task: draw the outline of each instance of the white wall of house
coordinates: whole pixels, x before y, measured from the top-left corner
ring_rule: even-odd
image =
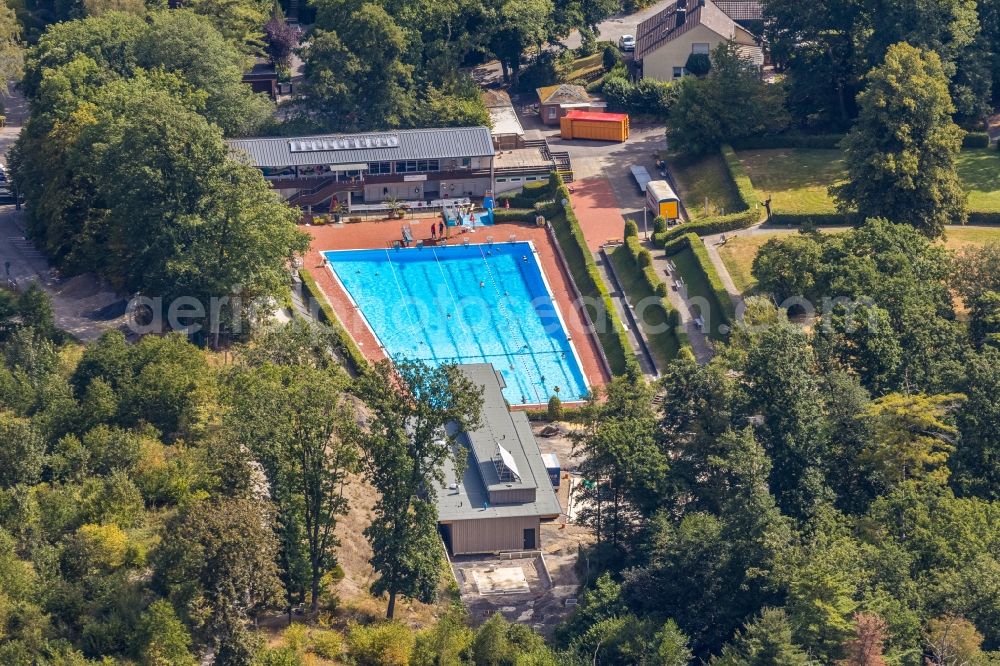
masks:
[[[709,52],[731,37],[739,44],[756,45],[753,37],[748,31],[737,25],[734,35],[722,35],[703,25],[698,25],[645,56],[642,61],[643,69],[643,77],[663,81],[673,81],[684,67],[695,47],[704,50],[706,43]]]

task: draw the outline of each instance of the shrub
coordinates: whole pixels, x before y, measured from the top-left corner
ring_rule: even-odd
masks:
[[[628,220],[625,222],[624,233],[624,238],[634,237],[638,237],[638,231],[637,224],[632,220]]]
[[[531,64],[520,72],[518,83],[518,89],[523,92],[530,92],[537,88],[556,83],[561,78],[560,69],[557,61],[557,57],[552,51],[542,51]]]
[[[348,652],[360,666],[407,666],[413,651],[415,639],[413,633],[405,626],[395,622],[384,622],[368,626],[354,625],[350,627],[348,635]]]
[[[362,374],[368,369],[368,362],[347,331],[341,324],[313,278],[304,268],[299,273],[301,277],[304,297],[311,298],[318,304],[319,309],[318,318],[333,329],[337,342],[337,351],[351,371],[356,375]]]
[[[616,68],[605,77],[601,89],[608,103],[609,110],[634,114],[649,114],[664,117],[669,111],[672,99],[672,84],[649,79],[643,79],[636,83],[629,81],[625,72]]]
[[[698,77],[702,77],[708,74],[711,68],[711,61],[708,54],[691,53],[688,58],[685,65],[685,69],[690,73]]]
[[[964,137],[962,141],[962,148],[988,148],[990,143],[989,135],[985,132],[968,132]]]
[[[312,636],[312,651],[319,656],[325,659],[332,660],[339,659],[343,650],[343,639],[340,633],[336,631],[315,631]]]
[[[564,414],[561,399],[556,395],[552,395],[548,401],[547,410],[549,419],[553,421],[558,421],[563,419]]]
[[[656,234],[662,233],[666,231],[668,227],[666,220],[663,216],[657,216],[653,222],[653,233]]]
[[[604,47],[602,57],[602,63],[605,70],[608,71],[612,70],[621,60],[621,56],[617,48],[612,43],[607,43]]]
[[[644,249],[638,254],[637,261],[638,265],[642,268],[648,267],[652,265],[652,254],[648,250]]]

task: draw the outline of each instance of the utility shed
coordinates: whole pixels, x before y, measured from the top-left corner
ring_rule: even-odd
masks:
[[[440,530],[450,552],[456,555],[540,549],[540,521],[558,519],[561,509],[525,412],[510,412],[502,395],[503,381],[491,364],[466,364],[459,366],[464,375],[484,389],[481,426],[474,431],[459,433],[457,439],[467,459],[466,468],[460,479],[452,465],[445,467],[445,486],[437,488],[437,505]]]

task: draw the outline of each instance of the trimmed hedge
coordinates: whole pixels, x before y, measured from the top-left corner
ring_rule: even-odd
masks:
[[[299,272],[302,282],[304,295],[314,300],[319,305],[319,318],[334,331],[337,350],[354,375],[360,375],[367,371],[369,363],[333,311],[328,301],[309,272],[302,268]]]
[[[552,198],[553,189],[550,182],[546,181],[526,183],[520,192],[508,193],[499,194],[495,201],[502,206],[504,201],[509,201],[512,208],[533,208],[537,202]]]
[[[1000,212],[982,212],[970,211],[968,214],[968,224],[975,225],[1000,225]]]
[[[773,213],[768,224],[775,225],[786,225],[797,227],[809,225],[816,226],[835,226],[852,225],[856,223],[855,216],[853,215],[834,212],[826,213]]]
[[[817,134],[813,135],[793,133],[779,135],[746,137],[732,140],[731,146],[738,150],[749,150],[783,148],[822,149],[837,149],[845,134]]]
[[[659,305],[663,311],[666,319],[670,326],[676,328],[680,323],[680,314],[670,303],[667,297],[667,286],[660,278],[653,266],[649,265],[643,266],[640,258],[644,253],[648,254],[648,250],[643,249],[637,237],[627,237],[625,244],[629,255],[642,274],[647,285],[653,293],[661,297]]]
[[[494,211],[494,221],[498,223],[521,222],[534,224],[535,216],[540,212],[532,208],[496,208]]]
[[[691,231],[669,243],[665,249],[669,256],[690,248],[703,277],[707,282],[713,297],[725,322],[731,326],[736,320],[735,308],[733,302],[708,254],[707,249],[699,236]]]
[[[663,246],[675,239],[692,232],[700,236],[710,235],[749,227],[760,221],[760,209],[758,196],[750,179],[731,146],[723,145],[721,151],[727,170],[735,185],[742,209],[734,213],[720,216],[715,216],[681,224],[660,234],[654,234],[654,243],[659,246]]]
[[[990,144],[990,140],[989,135],[985,132],[969,132],[963,137],[962,144],[962,148],[988,148]]]
[[[622,375],[629,371],[638,369],[638,363],[631,351],[625,330],[615,311],[610,294],[601,277],[592,253],[587,244],[578,220],[571,205],[566,205],[564,216],[554,216],[548,219],[558,234],[559,228],[564,225],[563,230],[573,239],[572,243],[560,244],[565,255],[574,280],[582,294],[602,300],[605,322],[593,322],[598,331],[598,335],[612,372],[617,375]],[[553,172],[549,179],[555,186],[556,199],[570,201],[570,193],[559,173]]]

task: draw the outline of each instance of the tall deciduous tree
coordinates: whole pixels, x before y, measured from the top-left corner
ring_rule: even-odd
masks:
[[[318,357],[304,362],[311,350],[298,345],[303,340],[309,341],[308,324],[293,323],[270,332],[256,354],[251,350],[245,366],[236,371],[232,381],[230,427],[236,435],[263,463],[281,516],[287,589],[290,601],[297,585],[289,579],[287,571],[302,551],[308,562],[311,612],[318,611],[321,579],[336,563],[337,521],[348,509],[344,488],[349,474],[355,470],[357,461],[354,406],[346,394],[348,379],[344,373],[330,365],[328,350],[319,351]],[[259,360],[261,349],[268,349],[274,357],[296,358],[299,362],[285,364]],[[289,355],[279,351],[282,347],[289,348]],[[292,523],[301,523],[300,529],[293,529]]]
[[[614,548],[624,547],[637,526],[636,510],[649,512],[658,504],[664,493],[660,487],[667,467],[667,460],[656,444],[656,420],[651,408],[652,393],[649,386],[637,375],[614,378],[602,395],[592,397],[585,409],[584,428],[574,434],[574,452],[584,458],[579,471],[587,482],[581,491],[586,507],[581,513],[581,520],[594,528],[599,542],[606,540]]]
[[[858,97],[860,110],[858,121],[844,141],[848,174],[847,182],[830,189],[842,211],[856,210],[864,216],[879,216],[915,226],[929,237],[940,237],[946,224],[961,224],[966,220],[965,197],[956,169],[956,158],[961,145],[962,132],[951,120],[954,110],[940,56],[899,42],[888,49],[884,63],[869,73],[867,89]]]
[[[175,606],[184,609],[189,621],[208,635],[217,638],[220,655],[246,652],[246,623],[264,609],[278,604],[280,600],[280,584],[277,565],[277,547],[268,506],[253,498],[220,498],[193,503],[168,523],[154,558],[154,584],[173,601]],[[237,658],[223,663],[241,663]]]
[[[455,433],[478,425],[482,391],[454,366],[431,367],[418,362],[397,359],[395,365],[383,361],[361,378],[358,389],[371,414],[362,437],[365,469],[369,480],[379,492],[373,523],[364,531],[374,551],[372,562],[378,576],[371,589],[376,594],[388,593],[387,617],[393,618],[397,594],[426,601],[434,599],[440,573],[441,556],[437,533],[435,487],[444,483],[443,465],[450,460],[459,467],[465,464],[466,451],[456,442]]]
[[[676,96],[671,105],[667,120],[667,143],[671,149],[697,154],[717,148],[722,143],[735,138],[776,132],[786,128],[788,120],[784,107],[784,90],[780,84],[768,84],[763,81],[758,67],[741,55],[738,45],[733,42],[723,42],[711,53],[711,70],[705,78],[687,77],[676,84]]]

